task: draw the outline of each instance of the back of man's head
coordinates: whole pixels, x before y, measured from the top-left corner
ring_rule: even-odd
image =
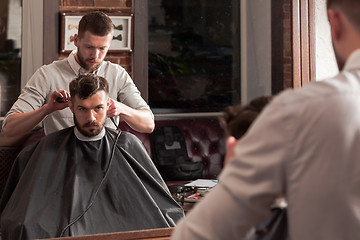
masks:
[[[97,93],[97,92],[101,90],[105,91],[106,95],[107,93],[108,95],[109,89],[108,81],[104,78],[100,76],[93,74],[86,74],[84,75],[79,75],[78,77],[71,81],[69,85],[70,93],[72,99],[72,101],[75,96],[77,96],[81,99],[86,99]]]
[[[337,8],[341,10],[347,17],[351,23],[357,30],[360,35],[360,1],[358,0],[327,0],[327,8],[330,9],[335,9]]]
[[[247,131],[266,105],[271,101],[272,97],[270,96],[262,96],[254,99],[244,106],[240,104],[234,106],[230,106],[224,109],[223,115],[219,119],[220,124],[224,130],[227,136],[233,136],[237,139],[240,139]]]
[[[94,35],[99,36],[104,36],[110,33],[114,30],[114,26],[109,16],[104,13],[99,11],[94,11],[96,12],[91,12],[84,15],[81,19],[79,23],[78,34],[80,38],[83,37],[84,33],[88,31]]]

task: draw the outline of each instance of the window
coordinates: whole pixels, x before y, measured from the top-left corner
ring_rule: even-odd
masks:
[[[217,112],[221,111],[227,106],[240,102],[240,15],[240,0],[150,0],[148,4],[148,98],[150,106],[155,113],[162,113]]]
[[[1,1],[0,6],[0,95],[1,99],[0,104],[0,117],[2,117],[8,112],[20,93],[21,77],[21,25],[22,13],[21,0],[10,0],[6,1]]]

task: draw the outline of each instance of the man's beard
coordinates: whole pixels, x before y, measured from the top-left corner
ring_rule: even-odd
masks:
[[[89,67],[86,63],[86,61],[81,54],[79,50],[79,48],[77,52],[76,56],[77,54],[77,59],[79,63],[79,65],[87,71],[93,72],[97,70],[100,66],[100,62],[96,65],[93,67]],[[94,60],[92,59],[87,59],[90,60]]]
[[[77,120],[74,114],[74,122],[76,127],[80,133],[87,137],[91,137],[96,136],[102,131],[105,123],[105,120],[101,123],[100,124],[94,121],[93,122],[89,122],[85,124],[82,127],[80,124]],[[83,128],[87,127],[91,127],[89,126],[95,126],[97,127],[88,131],[87,131]]]

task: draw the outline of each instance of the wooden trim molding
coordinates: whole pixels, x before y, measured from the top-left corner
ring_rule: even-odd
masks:
[[[43,64],[48,64],[58,59],[59,32],[58,34],[59,26],[58,16],[59,6],[59,1],[44,1],[43,3],[43,30],[44,33],[43,38]]]
[[[309,1],[309,47],[310,57],[309,61],[310,71],[310,81],[315,81],[316,77],[316,41],[315,22],[315,1]]]
[[[312,80],[314,80],[316,75],[315,52],[316,47],[315,42],[315,23],[314,21],[315,17],[314,2],[310,0],[292,0],[292,24],[293,32],[292,30],[293,46],[293,88],[301,88],[304,84],[308,83]]]
[[[147,239],[160,240],[169,240],[171,239],[171,235],[175,228],[173,227],[169,227],[171,228],[164,228],[152,229],[133,231],[113,233],[97,234],[71,237],[55,238],[50,238],[47,240],[60,240],[58,239],[65,240],[143,240]]]
[[[292,49],[293,55],[293,88],[297,88],[301,87],[301,77],[302,79],[301,72],[301,37],[300,39],[301,34],[300,29],[301,29],[300,24],[300,4],[299,0],[292,0],[292,33],[293,51]]]

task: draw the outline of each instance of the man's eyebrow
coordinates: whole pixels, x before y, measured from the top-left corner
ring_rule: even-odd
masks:
[[[83,44],[87,47],[98,48],[106,48],[106,45],[100,46],[96,46],[92,44],[88,43]]]
[[[75,106],[78,108],[82,107],[80,108],[87,108],[83,106],[79,104],[80,105]]]
[[[100,105],[96,105],[94,108],[98,107],[102,107],[106,105],[104,104],[98,104]],[[79,104],[79,105],[76,106],[79,107],[86,108],[86,109],[88,108],[84,106]]]

